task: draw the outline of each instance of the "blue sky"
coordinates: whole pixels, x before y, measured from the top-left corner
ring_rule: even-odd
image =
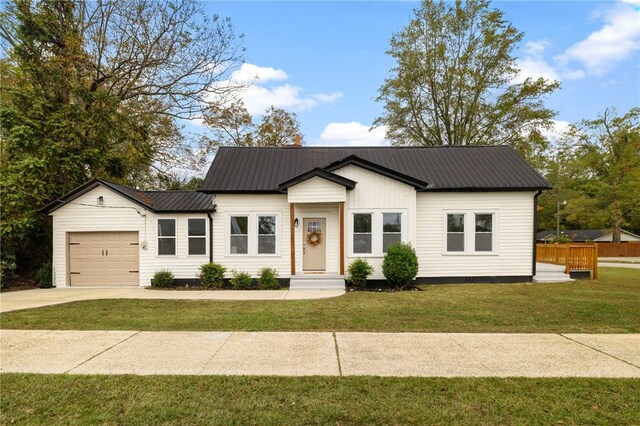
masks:
[[[417,2],[362,2],[207,2],[206,11],[230,18],[237,32],[245,35],[245,65],[235,73],[238,79],[252,79],[255,84],[242,95],[245,103],[256,118],[271,103],[297,114],[307,144],[338,145],[384,145],[384,129],[368,132],[371,123],[382,112],[382,105],[375,102],[377,91],[394,62],[385,54],[391,36],[409,22]],[[546,104],[557,112],[557,130],[583,118],[593,118],[612,105],[622,112],[640,104],[640,0],[603,2],[591,1],[498,1],[491,5],[504,11],[506,19],[526,34],[516,54],[524,76],[542,76],[559,80],[563,87],[548,98]]]

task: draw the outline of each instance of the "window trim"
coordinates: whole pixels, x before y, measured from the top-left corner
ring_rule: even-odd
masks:
[[[278,238],[279,220],[277,214],[265,213],[256,213],[255,216],[256,241],[255,248],[255,255],[263,257],[266,256],[275,256],[279,254],[278,245]],[[259,243],[261,235],[274,237],[274,253],[259,253],[260,248]],[[260,217],[273,217],[275,229],[273,234],[260,234]]]
[[[348,208],[345,213],[345,249],[347,258],[382,258],[387,254],[383,252],[383,214],[388,213],[397,213],[401,215],[401,242],[406,243],[411,241],[411,237],[409,232],[410,224],[410,213],[409,209],[403,208]],[[372,214],[372,253],[355,253],[353,244],[354,226],[354,214]]]
[[[375,253],[374,244],[375,218],[374,212],[370,211],[352,211],[351,214],[351,234],[350,232],[351,251],[354,256],[369,257],[373,257]],[[355,215],[365,215],[369,214],[371,218],[371,229],[369,233],[355,232]],[[355,244],[354,238],[356,234],[359,235],[371,235],[371,251],[367,253],[368,252],[355,252]]]
[[[178,257],[178,246],[177,242],[178,228],[178,221],[176,217],[158,217],[156,220],[156,257]],[[174,224],[174,236],[160,236],[159,227],[160,227],[159,222],[162,220],[173,220]],[[174,239],[174,254],[159,254],[160,247],[159,240],[162,239]]]
[[[186,220],[187,247],[187,256],[192,257],[203,256],[208,256],[210,248],[209,239],[209,226],[207,218],[201,217],[187,217]],[[189,236],[189,220],[205,220],[205,236]],[[205,254],[191,254],[189,251],[189,243],[191,238],[205,238]]]
[[[227,253],[231,256],[238,256],[242,257],[245,256],[249,256],[251,252],[250,241],[250,234],[249,232],[251,228],[251,215],[244,213],[230,213],[226,222],[228,233],[227,249]],[[245,236],[247,239],[247,253],[231,253],[231,238],[234,236]],[[247,234],[232,234],[231,229],[231,220],[235,217],[247,217]]]
[[[480,254],[487,253],[493,253],[495,250],[495,214],[487,212],[473,212],[473,219],[474,225],[473,232],[474,246],[473,244],[474,253]],[[491,215],[491,232],[479,232],[476,230],[477,218],[475,218],[479,215]],[[491,234],[491,250],[484,250],[478,251],[476,248],[476,238],[477,234]]]
[[[467,220],[468,214],[465,212],[447,212],[444,216],[445,237],[443,242],[444,246],[444,251],[448,254],[453,254],[453,255],[466,253],[469,246],[467,242],[467,229],[468,231]],[[463,232],[450,232],[448,229],[448,215],[463,215]],[[462,234],[463,246],[463,250],[454,251],[450,251],[448,245],[448,238],[449,234]]]
[[[442,233],[441,254],[444,256],[498,256],[499,234],[500,209],[442,209]],[[465,218],[464,227],[465,225],[464,239],[465,251],[453,252],[447,251],[447,214],[464,214]],[[475,251],[475,214],[491,214],[493,218],[492,227],[492,251]]]
[[[384,256],[386,253],[384,249],[384,238],[385,234],[388,235],[400,235],[400,242],[403,242],[404,228],[403,224],[404,220],[403,217],[403,213],[398,211],[381,211],[381,225],[380,223],[381,230],[381,249]],[[400,215],[400,232],[385,232],[384,227],[384,214],[396,214]]]
[[[283,212],[279,211],[262,210],[252,211],[230,211],[225,214],[224,232],[223,237],[225,241],[224,257],[280,257],[281,245],[281,238],[282,232],[280,228],[288,225],[282,225]],[[275,235],[275,253],[263,254],[258,253],[258,216],[271,216],[275,217],[276,224]],[[247,253],[231,253],[231,232],[230,223],[232,217],[247,217]],[[235,235],[242,235],[240,234],[232,234]]]

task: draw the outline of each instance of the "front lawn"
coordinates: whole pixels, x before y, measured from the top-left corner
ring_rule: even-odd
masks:
[[[640,333],[640,270],[602,267],[600,281],[580,281],[564,284],[495,284],[422,286],[423,291],[387,293],[352,292],[338,298],[306,301],[203,301],[171,300],[99,300],[79,302],[1,314],[1,328],[23,329],[126,330],[208,330],[241,331],[368,331],[391,332],[547,332]]]
[[[1,376],[2,386],[0,424],[84,424],[225,424],[470,424],[640,424],[640,380],[618,379],[436,378],[319,377],[294,378],[290,377],[160,376],[90,376],[5,374]]]

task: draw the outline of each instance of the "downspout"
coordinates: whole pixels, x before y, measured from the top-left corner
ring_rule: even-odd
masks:
[[[209,261],[213,263],[213,218],[211,213],[207,213],[207,214],[209,221]]]
[[[536,252],[537,237],[538,215],[538,210],[537,208],[538,204],[537,200],[538,196],[542,194],[542,190],[538,190],[534,195],[533,212],[533,247],[532,276],[536,276],[536,263],[537,259]]]

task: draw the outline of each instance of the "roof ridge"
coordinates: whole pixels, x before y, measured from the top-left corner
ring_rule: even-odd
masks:
[[[505,144],[492,144],[490,145],[449,145],[427,146],[408,146],[404,145],[382,146],[336,146],[308,145],[295,148],[288,146],[221,146],[217,149],[238,149],[247,150],[251,149],[264,150],[289,150],[293,151],[311,149],[445,149],[468,148],[511,148]]]

